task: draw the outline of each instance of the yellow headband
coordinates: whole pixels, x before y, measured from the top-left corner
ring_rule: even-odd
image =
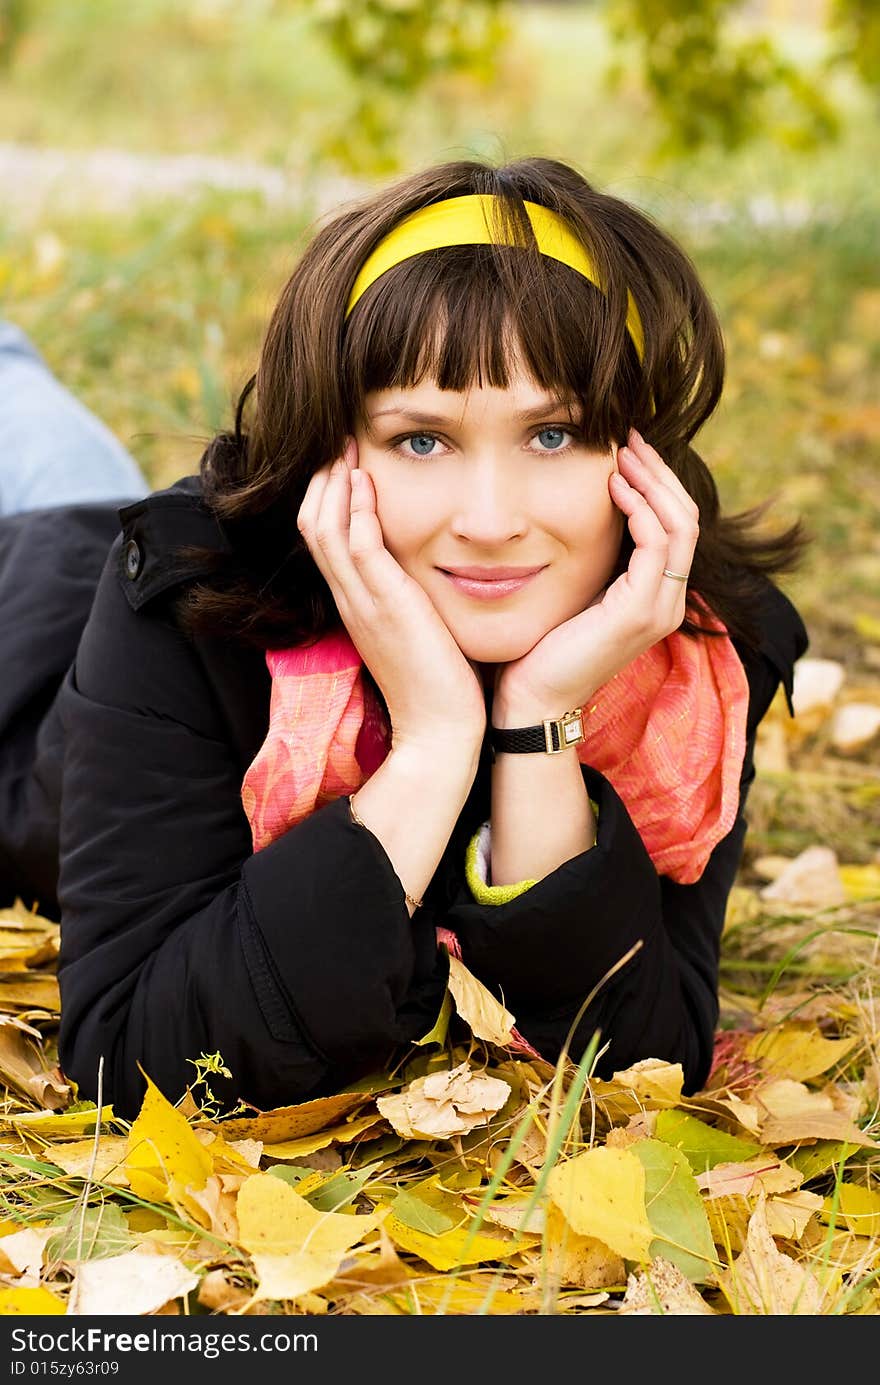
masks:
[[[490,218],[492,206],[497,200],[493,195],[467,195],[453,198],[422,208],[405,219],[389,232],[370,255],[362,267],[353,286],[346,310],[347,317],[363,293],[384,273],[403,260],[432,249],[465,244],[519,244],[505,231],[501,240],[492,228]],[[565,221],[550,209],[527,200],[524,204],[541,253],[569,265],[601,289],[602,285],[588,255]],[[634,299],[628,289],[627,327],[641,363],[644,355],[644,339],[641,321]]]

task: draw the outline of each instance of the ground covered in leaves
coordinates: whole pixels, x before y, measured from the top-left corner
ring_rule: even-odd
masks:
[[[606,1082],[592,1076],[598,1040],[580,1063],[549,1065],[509,1048],[512,1017],[453,958],[449,1000],[474,1033],[469,1045],[449,1046],[442,1027],[399,1068],[333,1096],[271,1111],[218,1116],[210,1088],[222,1079],[222,1054],[194,1056],[192,1088],[176,1107],[149,1081],[141,1112],[131,1124],[78,1098],[56,1063],[58,926],[20,904],[0,914],[0,1061],[5,1097],[0,1114],[0,1314],[572,1314],[860,1315],[880,1312],[880,1184],[877,957],[880,917],[880,802],[875,689],[848,696],[845,669],[831,660],[805,657],[796,668],[796,720],[778,699],[761,729],[747,847],[725,926],[721,1019],[712,1071],[704,1091],[685,1098],[680,1067],[650,1058]],[[818,800],[828,822],[847,827],[848,854],[830,832],[804,841]]]

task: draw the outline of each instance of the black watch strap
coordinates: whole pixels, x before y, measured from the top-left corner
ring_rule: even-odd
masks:
[[[582,711],[579,707],[559,718],[549,718],[535,725],[523,728],[501,729],[490,726],[489,739],[493,752],[517,753],[541,752],[554,754],[577,744],[584,739]]]

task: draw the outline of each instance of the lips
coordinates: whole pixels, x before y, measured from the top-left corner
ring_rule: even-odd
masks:
[[[543,565],[528,567],[501,566],[492,568],[471,566],[440,569],[449,575],[464,578],[481,581],[516,580],[533,575],[542,569]]]
[[[482,569],[476,568],[454,569],[439,569],[461,594],[483,600],[501,599],[520,591],[542,571],[543,567],[533,568],[506,568]],[[469,574],[480,574],[473,577]]]

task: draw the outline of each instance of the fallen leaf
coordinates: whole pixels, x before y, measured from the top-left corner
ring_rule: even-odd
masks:
[[[39,1283],[46,1243],[54,1233],[52,1227],[42,1227],[38,1229],[27,1228],[4,1237],[0,1243],[0,1269],[3,1273],[21,1275],[21,1287],[36,1287]]]
[[[624,1282],[626,1272],[623,1257],[596,1237],[578,1234],[558,1207],[551,1203],[546,1210],[546,1231],[544,1239],[544,1254],[546,1258],[546,1272],[559,1287],[576,1287],[591,1291],[619,1286]]]
[[[92,1176],[94,1181],[127,1187],[129,1182],[125,1167],[127,1137],[103,1135],[99,1139]],[[54,1144],[47,1152],[47,1158],[69,1175],[85,1179],[90,1171],[95,1150],[94,1138]]]
[[[658,1113],[654,1136],[682,1150],[695,1173],[699,1174],[719,1163],[745,1161],[761,1153],[761,1146],[709,1126],[687,1112],[667,1110]]]
[[[858,1036],[839,1039],[827,1039],[816,1025],[807,1026],[792,1024],[756,1034],[746,1046],[747,1056],[766,1071],[803,1082],[827,1071],[845,1059],[861,1042]]]
[[[187,1189],[200,1190],[204,1187],[213,1169],[211,1157],[183,1115],[172,1105],[151,1080],[147,1078],[147,1088],[140,1111],[129,1132],[125,1166],[132,1192],[147,1201],[185,1203]]]
[[[845,668],[839,661],[808,656],[803,656],[794,663],[792,691],[792,703],[797,717],[816,709],[830,709],[842,686],[845,678]]]
[[[16,1130],[46,1138],[66,1137],[80,1134],[93,1133],[98,1122],[98,1110],[91,1102],[87,1108],[74,1111],[56,1112],[46,1111],[17,1113],[4,1117],[0,1124],[7,1123]],[[111,1104],[101,1108],[100,1124],[110,1123],[115,1118]]]
[[[142,1315],[153,1313],[197,1287],[199,1277],[174,1255],[135,1249],[118,1256],[84,1262],[79,1267],[71,1289],[68,1313],[83,1316]]]
[[[229,1271],[223,1268],[211,1269],[201,1277],[198,1287],[198,1302],[204,1307],[215,1313],[235,1314],[252,1299],[250,1290],[234,1282]]]
[[[710,1199],[736,1194],[747,1196],[759,1188],[768,1194],[788,1192],[799,1187],[804,1175],[770,1154],[758,1156],[750,1160],[736,1163],[721,1163],[697,1176],[697,1187]]]
[[[808,1224],[816,1214],[822,1210],[824,1198],[807,1190],[801,1189],[785,1195],[780,1195],[767,1198],[765,1206],[768,1230],[772,1236],[778,1236],[787,1240],[800,1241]]]
[[[57,1111],[68,1105],[71,1099],[71,1089],[50,1066],[44,1055],[39,1033],[12,1016],[0,1014],[0,1080],[48,1110]]]
[[[686,1157],[681,1151],[661,1141],[651,1139],[632,1146],[632,1152],[641,1162],[645,1172],[645,1204],[648,1220],[654,1234],[650,1249],[651,1260],[661,1257],[670,1262],[690,1280],[702,1283],[708,1279],[717,1261],[707,1216],[694,1174]]]
[[[650,1246],[654,1233],[648,1220],[645,1203],[645,1173],[643,1165],[633,1152],[597,1146],[555,1165],[550,1172],[547,1183],[547,1194],[578,1234],[597,1238],[624,1258],[645,1262],[650,1259]]]
[[[760,890],[760,898],[765,901],[814,908],[824,908],[844,903],[846,899],[845,891],[839,874],[837,855],[829,846],[812,845],[799,854],[771,883]]]
[[[880,733],[880,706],[868,703],[852,702],[838,707],[833,714],[829,731],[830,739],[835,748],[848,753],[863,750]]]
[[[471,1226],[455,1228],[437,1236],[418,1231],[402,1222],[393,1213],[389,1213],[383,1223],[386,1233],[399,1246],[417,1256],[438,1270],[449,1270],[463,1265],[510,1259],[521,1251],[524,1245],[533,1244],[536,1238],[511,1238],[474,1230]]]
[[[474,1036],[499,1046],[504,1047],[510,1044],[515,1018],[465,966],[460,960],[450,954],[448,987],[455,1003],[457,1013],[469,1026]]]
[[[238,1193],[237,1210],[240,1244],[250,1253],[258,1279],[254,1299],[290,1300],[322,1287],[336,1276],[346,1253],[376,1227],[383,1218],[378,1214],[359,1216],[317,1212],[284,1181],[265,1173],[257,1173],[246,1179]]]
[[[500,1079],[488,1077],[470,1069],[466,1061],[453,1069],[431,1073],[415,1079],[397,1095],[376,1098],[377,1108],[396,1132],[406,1138],[444,1139],[463,1133],[488,1122],[495,1113],[503,1107],[511,1091],[510,1084]]]
[[[625,1315],[715,1315],[715,1310],[709,1306],[678,1267],[662,1257],[656,1258],[648,1268],[635,1271],[628,1276],[626,1291],[617,1311]]]
[[[749,1315],[819,1315],[826,1303],[826,1293],[812,1272],[778,1250],[768,1228],[765,1203],[763,1196],[750,1217],[745,1247],[729,1269],[718,1273],[717,1280],[734,1313]]]
[[[857,1236],[880,1237],[880,1192],[857,1184],[841,1181],[838,1190],[837,1221]],[[826,1221],[830,1216],[833,1206],[833,1198],[829,1197],[821,1201]]]
[[[275,1160],[282,1161],[301,1159],[334,1144],[350,1143],[372,1127],[376,1127],[376,1135],[388,1127],[379,1111],[371,1111],[364,1115],[322,1131],[295,1139],[274,1142],[264,1147],[265,1155]]]
[[[294,1105],[276,1108],[251,1117],[234,1117],[212,1123],[211,1127],[226,1140],[251,1139],[270,1145],[303,1137],[320,1131],[364,1105],[367,1098],[361,1092],[345,1092]]]
[[[649,1058],[640,1061],[628,1068],[612,1073],[611,1083],[632,1091],[650,1108],[677,1105],[681,1098],[684,1076],[681,1063],[670,1063],[657,1059]]]
[[[29,1288],[28,1287],[0,1289],[0,1315],[21,1315],[25,1316],[38,1315],[64,1315],[67,1311],[67,1306],[64,1300],[42,1287]]]

